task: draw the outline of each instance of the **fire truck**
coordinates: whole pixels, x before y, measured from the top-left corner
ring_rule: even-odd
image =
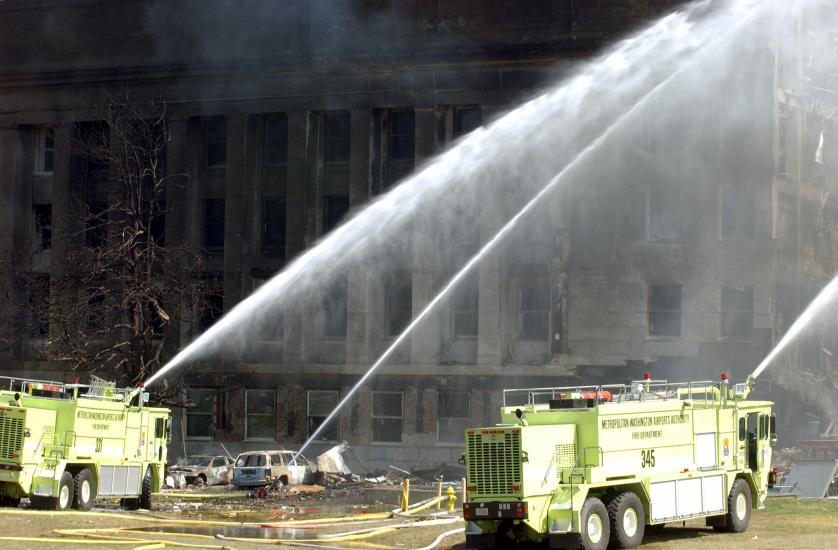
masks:
[[[695,518],[706,518],[706,524],[719,531],[742,532],[748,528],[753,506],[763,509],[768,487],[774,476],[770,471],[771,447],[776,441],[772,402],[747,400],[754,383],[750,376],[746,383],[731,385],[724,374],[721,381],[673,383],[645,378],[629,384],[583,387],[535,388],[504,390],[500,425],[466,430],[466,451],[461,460],[467,467],[464,508],[467,548],[502,548],[526,541],[547,542],[551,548],[634,548],[641,544],[646,527]]]
[[[0,377],[3,387],[0,391],[0,504],[17,507],[22,497],[28,496],[34,508],[64,510],[73,507],[80,510],[90,510],[96,497],[119,498],[124,506],[130,508],[150,508],[151,493],[159,491],[163,476],[170,430],[170,410],[148,406],[148,394],[141,389],[118,389],[114,384],[94,377],[89,385],[4,377]]]

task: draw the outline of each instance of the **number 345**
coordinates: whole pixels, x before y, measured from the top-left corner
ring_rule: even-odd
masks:
[[[641,464],[643,468],[651,467],[655,467],[655,460],[654,449],[647,450],[641,450]]]

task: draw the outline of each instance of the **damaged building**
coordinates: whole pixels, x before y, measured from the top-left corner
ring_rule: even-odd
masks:
[[[348,0],[267,2],[78,0],[7,0],[0,4],[0,51],[0,254],[7,260],[22,252],[28,270],[47,281],[65,261],[61,217],[69,215],[78,178],[107,178],[107,167],[75,168],[59,125],[86,122],[103,88],[141,87],[173,106],[165,169],[184,175],[184,182],[166,192],[165,241],[189,243],[202,251],[202,275],[209,283],[205,302],[180,329],[175,349],[189,342],[341,222],[453,142],[556,81],[612,41],[681,3],[676,1]],[[722,370],[744,378],[834,271],[836,209],[832,195],[838,151],[833,82],[836,31],[821,29],[805,35],[819,54],[792,59],[766,49],[755,53],[749,91],[757,113],[749,134],[725,132],[711,120],[694,123],[687,109],[672,116],[709,154],[701,176],[648,164],[647,158],[665,146],[654,125],[629,150],[617,152],[620,170],[600,175],[609,194],[583,188],[555,208],[516,245],[483,266],[391,360],[320,435],[316,451],[346,440],[372,466],[457,462],[466,426],[496,423],[502,388],[627,382],[647,372],[667,379],[715,379]],[[232,451],[299,446],[323,421],[388,344],[430,300],[450,266],[416,261],[415,268],[370,282],[359,270],[316,298],[321,315],[304,326],[279,311],[251,345],[194,363],[183,374],[185,407],[174,408],[176,431],[170,454],[217,452],[217,441]],[[14,334],[10,318],[32,316],[23,298],[4,318],[3,374],[64,378],[61,366],[42,357],[52,328],[47,314],[26,334]],[[489,236],[481,233],[461,243],[470,252]],[[666,163],[674,167],[692,151],[672,151]],[[701,185],[673,185],[698,177]]]

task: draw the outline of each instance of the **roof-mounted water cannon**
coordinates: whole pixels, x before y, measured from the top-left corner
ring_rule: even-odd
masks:
[[[742,400],[746,399],[753,390],[755,386],[756,378],[751,374],[749,374],[746,379],[745,382],[741,383],[734,384],[733,389],[733,396],[737,399]]]
[[[138,401],[138,406],[141,410],[144,404],[148,404],[150,396],[149,392],[144,392],[145,384],[146,383],[142,382],[134,389],[130,392],[128,396],[127,403],[130,407],[130,405],[138,394],[140,397]]]

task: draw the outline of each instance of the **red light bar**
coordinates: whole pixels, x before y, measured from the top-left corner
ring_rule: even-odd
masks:
[[[643,373],[643,379],[646,380],[650,380],[651,378],[651,374],[647,372]]]

